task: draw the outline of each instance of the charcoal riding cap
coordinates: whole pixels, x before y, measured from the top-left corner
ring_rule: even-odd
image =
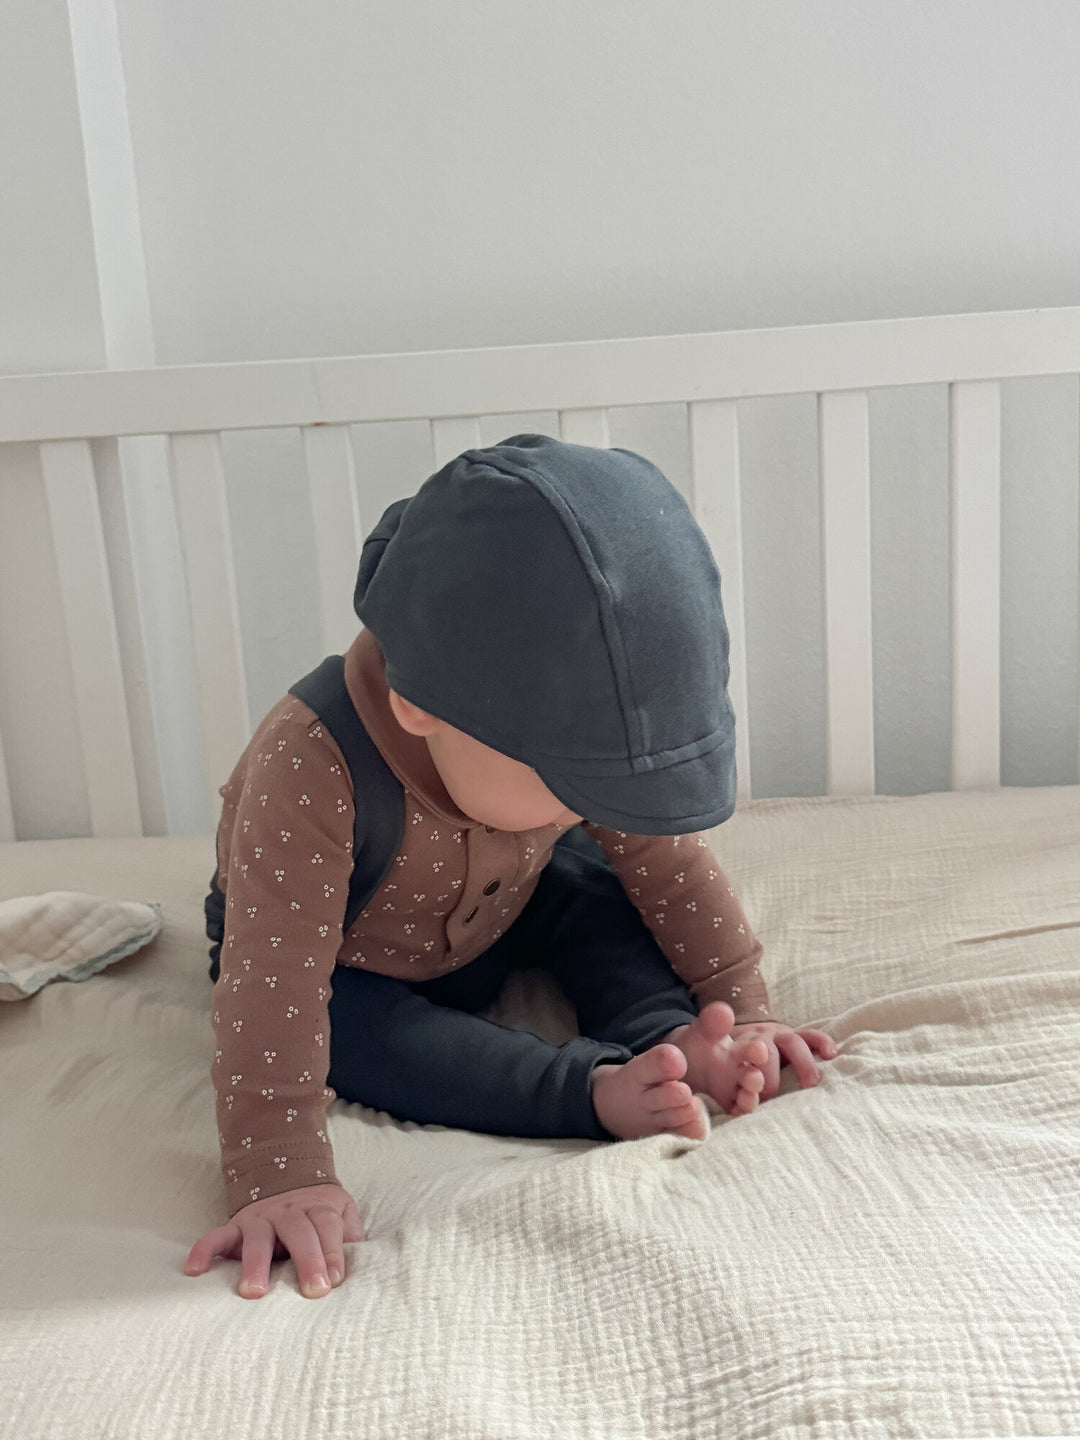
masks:
[[[729,643],[717,572],[708,544],[681,495],[651,462],[628,450],[593,448],[522,433],[493,446],[466,451],[429,478],[414,496],[391,504],[364,544],[354,598],[356,612],[384,652],[387,683],[407,700],[534,770],[562,803],[588,820],[637,834],[678,834],[726,821],[735,808],[734,715],[727,692]]]

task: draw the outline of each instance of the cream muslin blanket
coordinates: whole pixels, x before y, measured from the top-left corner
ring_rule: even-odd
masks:
[[[210,838],[31,842],[0,848],[0,899],[61,888],[162,903],[165,929],[151,945],[79,985],[57,981],[24,1003],[0,1007],[2,1302],[0,1306],[0,1435],[5,1440],[353,1440],[870,1440],[918,1437],[1069,1435],[1080,1423],[1080,787],[1054,787],[894,798],[765,800],[746,805],[713,839],[762,943],[776,1014],[829,1029],[841,1046],[818,1089],[798,1092],[787,1069],[781,1094],[747,1118],[716,1117],[704,1143],[661,1137],[625,1143],[513,1139],[417,1125],[338,1100],[329,1115],[339,1176],[356,1198],[369,1238],[348,1247],[346,1283],[318,1302],[300,1296],[291,1259],[276,1263],[265,1299],[240,1300],[236,1260],[191,1279],[181,1269],[194,1239],[224,1219],[210,1070],[213,1042],[201,902],[213,861]],[[561,1042],[573,1032],[573,1013],[544,974],[515,974],[488,1016]]]

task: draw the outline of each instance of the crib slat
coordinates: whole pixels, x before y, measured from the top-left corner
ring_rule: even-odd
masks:
[[[590,408],[577,410],[563,410],[559,412],[560,439],[568,443],[586,445],[598,448],[611,448],[607,408]]]
[[[827,757],[827,794],[872,795],[875,789],[874,731],[871,619],[871,566],[868,403],[865,391],[821,393],[818,402],[825,626]]]
[[[359,624],[351,605],[356,580],[361,544],[361,527],[349,427],[342,425],[302,426],[307,474],[312,498],[323,645],[326,653],[344,653],[355,639]]]
[[[11,803],[7,771],[3,750],[2,739],[0,739],[0,842],[15,841],[15,833],[14,818]]]
[[[480,422],[479,417],[463,416],[431,419],[432,449],[437,470],[466,450],[481,447]]]
[[[999,382],[975,381],[950,384],[950,432],[952,651],[952,789],[995,787],[1000,783],[1001,431]]]
[[[721,576],[721,592],[730,641],[729,692],[736,718],[737,799],[743,801],[751,799],[751,784],[746,649],[745,604],[737,405],[732,401],[701,401],[688,404],[688,414],[691,484],[691,508],[710,545]]]
[[[39,448],[58,570],[88,792],[92,836],[97,837],[141,836],[142,825],[118,638],[91,449],[87,440],[44,441]]]
[[[192,632],[200,724],[210,815],[216,817],[221,805],[218,789],[226,781],[249,738],[249,713],[220,435],[213,431],[169,436],[172,473]]]

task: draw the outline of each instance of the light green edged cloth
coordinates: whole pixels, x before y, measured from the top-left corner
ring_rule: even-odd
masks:
[[[75,891],[54,891],[0,902],[0,1002],[27,999],[53,980],[83,981],[149,943],[160,931],[164,920],[160,904],[112,900]]]

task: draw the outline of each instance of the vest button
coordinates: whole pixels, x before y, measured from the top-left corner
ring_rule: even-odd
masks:
[[[490,834],[495,832],[495,827],[489,825],[485,825],[485,829],[486,833]]]
[[[471,922],[477,913],[477,907],[474,907],[464,918],[463,924]]]
[[[490,881],[483,889],[483,894],[489,896],[494,894],[500,887],[500,880],[496,878]]]

